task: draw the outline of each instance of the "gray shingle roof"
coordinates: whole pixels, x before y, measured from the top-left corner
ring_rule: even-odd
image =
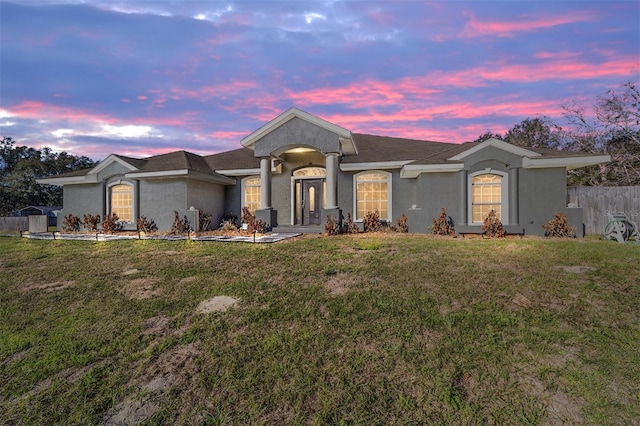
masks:
[[[212,170],[222,170],[245,169],[254,169],[260,167],[260,160],[254,156],[254,151],[248,148],[241,148],[234,150],[215,154],[204,157],[205,160]]]
[[[358,156],[345,156],[342,163],[357,163],[370,162],[393,161],[410,161],[434,156],[458,146],[457,144],[448,143],[380,136],[364,134],[352,134],[358,151]]]

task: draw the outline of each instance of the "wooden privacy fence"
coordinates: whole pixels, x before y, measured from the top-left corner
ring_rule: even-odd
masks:
[[[597,235],[603,234],[605,226],[611,220],[610,215],[616,212],[624,212],[630,221],[640,224],[640,186],[606,187],[580,187],[567,187],[567,204],[582,208],[583,212],[585,228],[585,234]]]
[[[0,232],[17,232],[24,231],[28,230],[29,226],[29,217],[0,217]]]

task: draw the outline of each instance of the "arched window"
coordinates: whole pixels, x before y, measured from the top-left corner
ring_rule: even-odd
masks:
[[[292,173],[294,177],[326,177],[326,169],[322,167],[318,167],[310,166],[312,167],[307,167],[296,170]]]
[[[242,206],[245,207],[246,206],[252,214],[255,214],[255,210],[260,209],[261,196],[260,177],[254,177],[256,176],[243,179],[242,184]]]
[[[356,220],[362,220],[366,214],[372,211],[378,211],[381,220],[391,220],[391,176],[389,173],[380,171],[369,171],[362,172],[354,176],[355,197],[355,216]]]
[[[507,209],[508,205],[507,200],[507,176],[499,172],[480,172],[470,176],[470,215],[471,223],[475,224],[479,224],[483,223],[484,219],[491,210],[494,210],[498,218],[505,224],[508,218]]]
[[[110,187],[109,193],[110,199],[109,198],[110,214],[115,213],[121,222],[134,222],[134,192],[132,184],[120,183]]]

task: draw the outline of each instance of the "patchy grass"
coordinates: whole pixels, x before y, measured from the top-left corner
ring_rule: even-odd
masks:
[[[273,245],[156,241],[82,242],[0,238],[0,423],[9,424],[230,424],[635,424],[640,420],[640,246],[593,240],[548,240],[532,238],[491,240],[384,234],[299,239]],[[200,313],[198,306],[218,296],[229,296],[238,302],[229,310]]]

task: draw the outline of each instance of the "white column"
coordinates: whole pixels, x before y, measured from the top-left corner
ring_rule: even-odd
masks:
[[[333,209],[337,208],[337,187],[338,165],[338,153],[329,153],[325,155],[326,159],[326,186],[327,190],[326,199],[326,209]]]
[[[261,202],[260,209],[266,209],[271,208],[271,159],[267,157],[268,158],[261,158],[260,163],[260,167],[261,175],[260,173],[261,183],[260,181],[261,189]]]

